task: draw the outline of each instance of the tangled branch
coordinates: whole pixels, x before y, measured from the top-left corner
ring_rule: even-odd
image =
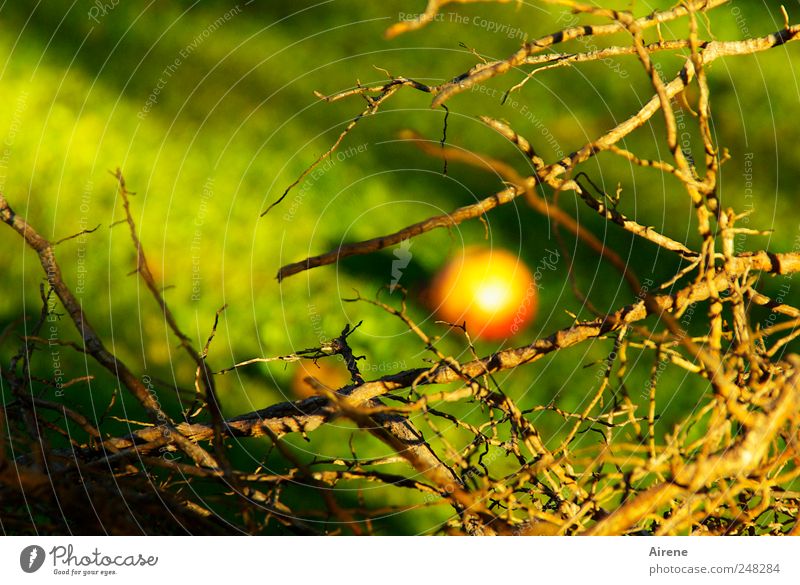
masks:
[[[399,308],[359,297],[400,320],[430,356],[430,363],[371,380],[365,377],[351,344],[359,327],[348,324],[328,343],[283,355],[257,356],[214,372],[207,363],[220,312],[204,347],[198,350],[181,329],[149,267],[130,209],[131,195],[121,171],[114,172],[136,256],[136,268],[165,321],[193,364],[195,406],[181,418],[167,414],[153,391],[105,345],[62,276],[53,245],[0,197],[0,217],[37,255],[50,290],[42,288],[40,317],[2,373],[13,394],[0,419],[14,422],[0,449],[0,489],[12,505],[58,478],[86,478],[102,493],[111,493],[118,479],[127,499],[136,499],[148,484],[179,521],[201,533],[269,532],[275,523],[295,533],[374,533],[376,519],[398,512],[443,505],[453,512],[439,532],[465,534],[798,534],[800,504],[797,427],[800,422],[800,357],[791,351],[799,334],[800,308],[765,293],[764,280],[800,273],[800,251],[738,250],[734,244],[737,235],[763,232],[741,227],[744,214],[722,204],[718,194],[720,169],[729,156],[713,135],[708,66],[720,58],[755,54],[798,39],[800,25],[789,25],[769,35],[734,41],[702,40],[698,21],[727,0],[695,0],[643,16],[566,0],[544,2],[604,20],[604,24],[578,24],[526,42],[506,59],[482,62],[436,87],[403,76],[319,98],[331,102],[359,96],[367,102],[336,139],[271,205],[267,212],[336,150],[365,117],[375,113],[401,91],[413,90],[432,95],[434,108],[479,84],[521,70],[525,77],[507,91],[522,92],[532,75],[604,59],[636,57],[653,94],[636,112],[557,161],[545,161],[529,138],[511,124],[485,115],[479,120],[525,155],[529,175],[494,157],[426,139],[409,130],[400,135],[428,155],[485,169],[501,177],[504,187],[473,204],[411,224],[393,233],[342,246],[279,268],[278,280],[355,255],[370,254],[432,231],[478,218],[519,199],[566,230],[619,272],[630,288],[630,298],[592,319],[579,319],[542,337],[480,357],[464,327],[460,328],[472,358],[461,361],[447,354],[444,344],[414,321],[403,300]],[[677,179],[694,207],[697,246],[625,215],[617,206],[624,189],[612,196],[596,185],[580,165],[602,154]],[[45,396],[57,383],[32,372],[36,349],[54,342],[91,358],[136,399],[148,419],[123,421],[136,427],[124,433],[104,429],[105,415],[94,418]],[[312,397],[226,417],[214,377],[271,362],[301,361],[342,360],[350,380],[335,390],[317,383]],[[534,362],[594,343],[612,345],[592,386],[571,388],[579,406],[569,409],[552,401],[529,404],[505,391],[495,374],[522,370]],[[566,192],[614,228],[651,243],[681,264],[662,282],[638,277],[624,260],[559,206],[559,196]],[[375,441],[389,454],[371,459],[359,456],[359,447],[342,440],[351,453],[333,457],[305,457],[292,447],[290,434],[312,441],[324,429],[336,432],[342,430]],[[659,428],[667,367],[696,382],[697,404],[672,430]],[[650,160],[623,146],[625,139],[659,114],[664,118],[664,137],[672,160]],[[698,165],[680,146],[675,113],[678,98],[693,108],[705,159]],[[78,341],[44,339],[39,332],[52,313],[50,295],[55,294],[74,326]],[[263,439],[270,452],[255,464],[238,467],[225,450],[240,439]],[[441,7],[471,0],[431,0],[418,18],[393,25],[385,35],[390,38],[431,25]],[[652,359],[645,393],[629,393],[630,351]],[[412,493],[403,505],[365,503],[362,491],[366,484]],[[628,42],[581,52],[555,52],[554,48],[571,40],[614,36]],[[682,56],[684,64],[671,79],[663,77],[651,56],[664,51]],[[687,38],[661,39],[660,24],[686,20]],[[562,420],[564,430],[550,437],[537,422],[543,412]],[[297,508],[297,490],[307,489],[320,500],[320,507]],[[215,493],[209,503],[182,488],[197,481]],[[755,306],[771,314],[770,326],[761,326],[752,314]],[[75,388],[94,378],[86,375],[65,382]],[[660,40],[647,43],[643,33],[655,27]],[[690,330],[691,316],[704,312],[704,321]],[[481,415],[460,416],[459,405]],[[0,343],[9,340],[13,327],[0,334]]]

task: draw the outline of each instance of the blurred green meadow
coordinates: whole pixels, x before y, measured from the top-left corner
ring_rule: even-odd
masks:
[[[394,22],[423,9],[424,2],[80,2],[37,3],[4,3],[0,9],[0,81],[4,98],[0,114],[0,188],[15,210],[53,242],[99,225],[92,233],[60,243],[55,250],[66,280],[104,341],[134,372],[154,379],[163,405],[176,418],[193,400],[194,365],[180,349],[149,292],[135,273],[135,254],[112,172],[120,167],[134,196],[130,204],[149,264],[184,332],[201,348],[210,334],[216,310],[226,305],[208,356],[214,370],[245,359],[288,354],[336,337],[347,324],[364,323],[350,339],[368,379],[429,363],[424,345],[396,318],[367,303],[344,301],[358,295],[398,306],[400,293],[385,290],[392,282],[392,250],[351,258],[276,282],[278,267],[350,242],[381,235],[488,196],[504,187],[497,176],[451,162],[447,168],[397,136],[408,128],[435,142],[442,139],[445,112],[429,108],[431,96],[409,89],[398,93],[378,114],[363,119],[328,162],[309,175],[263,218],[260,214],[322,153],[366,103],[358,97],[327,104],[314,97],[386,79],[386,71],[436,85],[477,63],[472,49],[489,59],[509,56],[524,38],[544,35],[564,26],[572,16],[534,3],[451,5],[430,27],[386,41],[382,33]],[[741,240],[742,249],[789,251],[800,230],[796,188],[800,174],[796,45],[757,55],[716,61],[710,71],[715,134],[732,156],[723,169],[720,195],[723,205],[753,210],[748,226],[774,232]],[[503,159],[525,172],[525,157],[476,119],[479,113],[505,119],[529,138],[547,161],[572,151],[637,110],[653,93],[637,59],[627,56],[614,67],[600,62],[542,72],[502,105],[499,97],[525,74],[517,71],[448,102],[447,143]],[[553,227],[521,200],[454,229],[431,232],[411,241],[411,261],[396,283],[408,290],[409,312],[429,334],[442,335],[441,350],[466,361],[471,355],[464,338],[437,325],[422,299],[433,275],[462,246],[479,243],[516,252],[533,270],[560,245]],[[630,303],[634,297],[611,267],[563,232],[565,248],[555,266],[541,271],[538,317],[528,329],[501,344],[476,341],[478,355],[526,342],[592,315],[573,294],[568,273],[602,310]],[[680,185],[648,169],[633,169],[606,153],[582,168],[610,193],[622,185],[619,209],[641,222],[696,246],[692,207]],[[614,340],[600,340],[548,357],[495,380],[525,408],[551,404],[577,411],[595,388]],[[0,348],[4,367],[40,313],[41,267],[16,233],[0,229],[0,331],[10,331]],[[71,386],[58,399],[103,417],[103,431],[124,433],[139,410],[110,377],[65,347],[59,361],[68,379],[92,373],[96,379]],[[217,378],[224,414],[232,416],[292,398],[293,364],[253,364]],[[641,279],[665,280],[679,263],[595,216],[583,203],[563,195],[559,204],[630,263]],[[715,39],[731,39],[768,34],[783,26],[777,3],[739,1],[711,12]],[[684,371],[667,367],[659,385],[659,434],[667,433],[700,399],[706,388],[684,382]],[[349,455],[350,423],[286,438],[301,458]],[[384,520],[390,533],[433,531],[450,510],[423,508]],[[634,403],[645,405],[653,352],[631,355],[624,386]],[[642,156],[669,158],[658,115],[624,144]],[[237,461],[279,465],[266,440],[248,439],[231,447]],[[565,422],[545,410],[536,421],[548,443],[558,444]],[[373,505],[420,503],[399,491],[371,490],[363,495]],[[360,456],[387,454],[384,445],[359,434],[355,444]],[[685,138],[699,161],[703,157],[693,120],[687,112]],[[55,322],[59,339],[80,339],[67,317]],[[34,363],[38,376],[52,378],[54,365],[45,352]],[[657,56],[669,79],[683,64],[682,57]],[[466,420],[480,420],[484,413],[465,405],[450,410]],[[440,431],[457,447],[470,437],[453,427]],[[640,14],[669,3],[633,3]],[[297,489],[297,501],[315,497],[312,489]],[[684,29],[663,27],[664,36],[681,35]],[[762,290],[775,291],[779,283],[765,281]],[[692,327],[703,328],[704,307]],[[564,49],[591,49],[574,42]],[[786,6],[796,17],[800,3]],[[116,403],[102,415],[115,392]],[[39,389],[52,400],[52,388]],[[588,432],[586,442],[602,440]]]

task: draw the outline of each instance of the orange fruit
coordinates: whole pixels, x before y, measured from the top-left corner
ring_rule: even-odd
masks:
[[[302,399],[321,394],[315,386],[319,384],[328,389],[334,391],[350,383],[350,376],[343,362],[337,357],[333,356],[318,360],[315,365],[314,360],[301,360],[294,365],[295,370],[291,382],[291,389],[297,397]],[[310,382],[307,378],[311,378]]]
[[[430,300],[439,319],[460,325],[466,321],[467,331],[472,335],[487,340],[500,340],[513,336],[524,328],[535,316],[538,300],[537,287],[533,276],[530,271],[518,257],[508,251],[495,248],[469,247],[449,261],[434,279],[430,293]]]

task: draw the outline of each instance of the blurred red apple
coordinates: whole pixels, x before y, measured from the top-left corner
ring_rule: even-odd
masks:
[[[434,279],[429,297],[438,318],[456,324],[461,324],[466,321],[467,332],[485,340],[498,340],[510,337],[522,330],[535,316],[538,298],[536,284],[530,271],[518,257],[507,251],[495,248],[469,247],[449,261]]]
[[[317,360],[302,360],[296,363],[291,383],[291,389],[297,397],[302,399],[321,394],[318,385],[330,391],[335,391],[348,384],[350,380],[349,374],[343,362],[332,358]]]

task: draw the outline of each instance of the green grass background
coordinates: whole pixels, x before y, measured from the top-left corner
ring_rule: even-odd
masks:
[[[388,233],[420,219],[475,201],[502,188],[499,178],[451,163],[446,177],[441,164],[396,139],[399,131],[408,127],[435,141],[442,136],[444,112],[429,109],[430,96],[411,90],[399,92],[380,113],[363,120],[341,145],[342,159],[300,185],[266,217],[258,217],[365,105],[359,97],[325,105],[314,97],[386,77],[377,67],[433,85],[468,69],[477,59],[461,42],[491,59],[509,55],[521,42],[480,23],[499,23],[534,37],[556,30],[561,13],[533,4],[447,6],[443,21],[388,42],[381,33],[401,15],[420,11],[424,2],[333,2],[106,3],[106,14],[89,2],[6,3],[2,6],[0,139],[6,134],[0,188],[15,209],[51,241],[100,225],[87,239],[62,242],[56,249],[68,285],[82,284],[78,297],[103,340],[135,371],[162,380],[160,399],[176,415],[180,407],[170,386],[192,389],[193,365],[179,350],[153,299],[134,274],[135,258],[111,171],[120,166],[133,192],[132,209],[151,267],[183,329],[202,347],[217,309],[227,303],[209,358],[216,369],[250,357],[287,354],[336,336],[346,323],[365,322],[351,339],[369,377],[426,364],[423,346],[397,320],[368,304],[342,302],[356,291],[369,298],[391,281],[392,251],[354,258],[277,282],[279,266],[351,241]],[[791,250],[797,237],[798,124],[797,46],[789,45],[760,55],[720,60],[710,68],[715,133],[732,154],[722,173],[720,195],[724,206],[755,206],[748,226],[774,230],[771,235],[742,240],[743,249]],[[624,79],[601,62],[541,73],[502,106],[497,97],[525,74],[519,71],[487,84],[494,97],[472,92],[451,100],[447,139],[451,144],[500,157],[526,171],[524,157],[475,119],[479,113],[506,119],[552,161],[557,148],[568,153],[634,112],[652,92],[637,60],[623,57]],[[520,202],[490,213],[488,241],[480,221],[427,234],[412,242],[413,259],[399,283],[409,288],[411,314],[431,333],[443,334],[419,299],[432,275],[464,244],[480,243],[510,249],[534,268],[558,244],[551,225]],[[543,275],[539,317],[525,332],[503,344],[477,342],[480,354],[545,335],[574,321],[569,312],[590,317],[570,291],[568,267],[599,308],[617,307],[633,299],[614,271],[565,234],[571,257]],[[690,201],[678,184],[602,155],[584,166],[593,179],[611,191],[621,182],[623,212],[676,238],[696,244]],[[552,402],[567,410],[580,409],[612,344],[605,340],[570,349],[497,379],[523,408]],[[0,325],[22,335],[38,316],[42,271],[16,234],[0,230]],[[290,398],[291,366],[273,364],[243,369],[218,379],[224,412],[234,415]],[[665,279],[675,271],[676,260],[595,217],[583,204],[564,196],[560,205],[629,261],[641,278]],[[713,33],[721,40],[779,30],[783,20],[773,3],[735,2],[712,13]],[[659,385],[659,433],[665,433],[701,400],[705,388],[669,367]],[[69,388],[63,401],[87,409],[102,410],[116,387],[114,379],[88,365],[96,380]],[[315,430],[310,441],[288,437],[302,457],[348,454],[348,428]],[[388,532],[427,532],[449,513],[435,507],[386,519]],[[653,157],[669,158],[658,116],[625,142],[629,148]],[[642,404],[653,353],[632,354],[626,387]],[[267,456],[267,441],[237,442],[234,454],[242,464]],[[366,495],[373,504],[409,503],[414,499],[400,490],[372,489]],[[565,428],[562,419],[543,414],[538,421],[548,442],[557,443]],[[464,341],[452,334],[441,342],[445,352],[467,359]],[[87,372],[83,358],[63,352],[69,377]],[[122,393],[111,414],[136,415],[136,405]],[[668,78],[681,67],[681,57],[658,56]],[[363,456],[385,453],[385,447],[360,437]],[[160,78],[167,80],[149,112],[142,111]],[[531,115],[548,127],[557,145],[538,134]],[[64,318],[57,324],[59,337],[77,339]],[[478,421],[482,414],[467,404],[455,413]],[[701,156],[692,117],[686,116],[695,154]],[[13,336],[2,347],[4,365],[18,343]],[[44,378],[53,370],[43,353],[36,367]],[[449,428],[444,433],[457,445],[469,438]],[[203,37],[219,17],[232,10],[231,19]],[[107,418],[103,430],[124,431],[125,426]],[[638,13],[668,3],[636,3]],[[193,298],[193,274],[200,275],[199,298]],[[746,172],[752,172],[752,200],[746,194]],[[664,35],[677,35],[686,29],[664,27]],[[763,289],[774,292],[780,284],[766,280]]]

